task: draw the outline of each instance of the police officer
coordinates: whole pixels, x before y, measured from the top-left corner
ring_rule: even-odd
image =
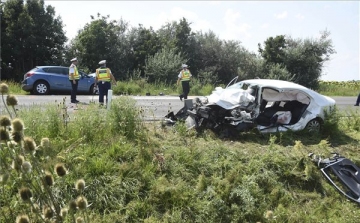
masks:
[[[182,69],[178,75],[177,86],[181,80],[183,92],[180,96],[179,95],[181,102],[183,98],[186,100],[190,90],[190,84],[189,84],[191,76],[192,76],[189,70],[188,69],[188,65],[184,64],[182,64]]]
[[[99,101],[100,105],[104,105],[104,96],[106,96],[106,103],[108,99],[107,96],[109,88],[110,90],[111,88],[111,80],[115,86],[116,85],[116,81],[110,69],[106,67],[106,60],[103,60],[99,62],[100,68],[96,69],[95,86],[94,84],[95,87],[98,86],[99,94]]]
[[[71,103],[78,103],[80,102],[76,99],[78,86],[78,82],[80,78],[79,73],[77,68],[77,64],[78,62],[77,58],[72,58],[74,59],[71,59],[72,64],[70,65],[69,70],[69,80],[71,84]]]

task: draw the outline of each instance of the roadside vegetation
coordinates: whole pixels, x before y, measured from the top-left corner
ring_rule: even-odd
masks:
[[[147,83],[145,79],[140,78],[136,79],[132,79],[127,81],[118,81],[117,85],[112,87],[114,95],[137,95],[144,96],[148,94],[153,95],[179,95],[182,90],[181,85],[169,84],[159,82],[157,83]],[[323,95],[332,96],[357,96],[360,91],[360,81],[319,81],[319,89],[316,91]],[[217,86],[226,87],[226,84],[211,85],[213,84],[205,84],[201,83],[199,79],[194,78],[191,83],[190,95],[199,96],[205,96],[210,94]],[[13,94],[20,95],[28,95],[29,93],[22,90],[20,84],[13,81],[4,81],[12,90]]]
[[[182,123],[169,127],[160,122],[142,123],[142,111],[131,97],[124,97],[114,100],[110,110],[100,108],[93,103],[84,110],[68,111],[63,101],[43,106],[33,106],[17,110],[17,100],[6,84],[1,84],[2,106],[6,106],[8,112],[0,117],[1,144],[0,155],[0,222],[206,222],[358,222],[358,204],[348,200],[326,181],[317,166],[307,155],[311,152],[324,158],[330,157],[332,152],[337,152],[349,158],[359,166],[360,117],[357,112],[344,115],[339,111],[329,114],[322,132],[316,135],[310,135],[305,132],[290,132],[278,134],[261,135],[255,131],[241,134],[232,138],[220,139],[210,131],[198,132],[187,130]]]

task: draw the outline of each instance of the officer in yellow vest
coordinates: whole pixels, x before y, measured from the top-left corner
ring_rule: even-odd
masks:
[[[106,67],[106,60],[103,60],[99,62],[100,68],[96,69],[95,86],[95,87],[98,86],[99,92],[99,101],[100,105],[103,105],[104,103],[104,96],[106,96],[106,103],[108,99],[107,96],[109,88],[110,90],[111,88],[111,80],[115,86],[116,85],[116,81],[110,69]]]
[[[178,75],[177,86],[181,80],[183,92],[180,96],[179,95],[181,102],[183,98],[186,100],[190,90],[190,84],[191,73],[188,68],[188,65],[184,64],[182,64],[182,69]]]
[[[77,58],[72,58],[74,59],[71,59],[72,64],[70,65],[69,70],[69,80],[71,84],[72,89],[71,92],[71,103],[78,103],[80,102],[76,99],[78,86],[78,82],[80,78],[79,73],[77,68],[77,64],[78,62]]]

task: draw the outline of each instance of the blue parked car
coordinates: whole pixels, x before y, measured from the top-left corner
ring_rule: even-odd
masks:
[[[70,94],[71,90],[71,85],[68,77],[69,69],[68,67],[58,66],[37,66],[31,70],[26,73],[22,82],[22,89],[33,94],[44,95],[48,94],[55,91],[62,92]],[[84,71],[79,71],[80,77],[78,84],[78,93],[93,94],[94,92],[94,84],[95,80],[94,76],[90,76],[83,72]]]

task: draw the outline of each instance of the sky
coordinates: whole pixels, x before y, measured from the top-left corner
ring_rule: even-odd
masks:
[[[168,22],[177,21],[184,17],[190,24],[192,31],[213,32],[222,40],[235,40],[240,41],[242,46],[252,52],[257,53],[259,43],[263,45],[267,38],[279,35],[285,35],[295,39],[318,39],[321,31],[328,30],[336,53],[332,55],[330,60],[324,64],[322,80],[333,81],[341,81],[360,80],[360,64],[359,60],[360,44],[360,20],[359,16],[360,6],[359,1],[229,1],[75,1],[45,0],[45,5],[52,5],[55,9],[56,15],[61,17],[66,35],[70,39],[74,38],[79,30],[86,24],[91,22],[91,15],[95,16],[99,13],[103,16],[109,15],[111,20],[124,20],[132,27],[138,27],[140,23],[145,27],[157,30]]]

